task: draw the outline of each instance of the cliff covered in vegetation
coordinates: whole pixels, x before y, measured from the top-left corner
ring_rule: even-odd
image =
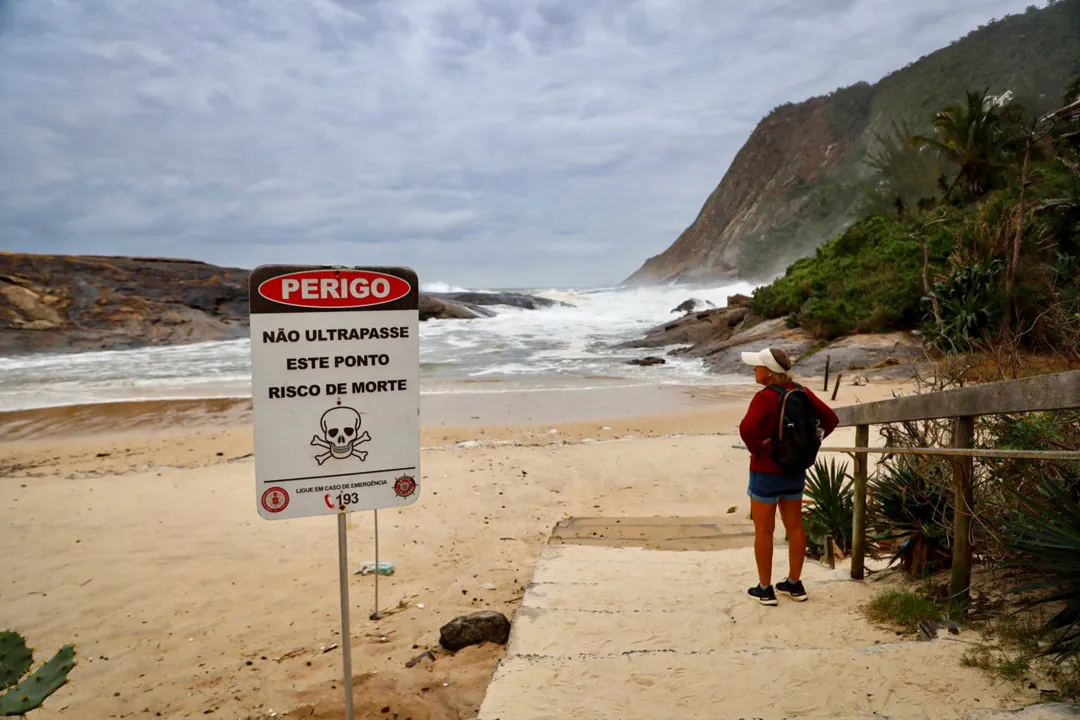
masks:
[[[649,259],[627,281],[628,285],[699,280],[735,275],[750,279],[773,277],[794,260],[811,255],[823,242],[839,235],[867,210],[866,185],[878,181],[874,158],[879,157],[888,137],[899,128],[908,135],[928,132],[934,112],[961,97],[967,89],[986,89],[994,96],[1005,95],[1033,111],[1048,111],[1059,104],[1061,89],[1071,76],[1080,73],[1080,0],[1063,0],[992,22],[873,84],[861,83],[818,98],[779,107],[762,120],[705,203],[696,219],[667,250]],[[922,163],[920,176],[908,179],[907,195],[917,200],[947,167],[946,163]]]

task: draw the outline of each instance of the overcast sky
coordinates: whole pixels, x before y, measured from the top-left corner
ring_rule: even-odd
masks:
[[[412,265],[425,282],[441,281],[464,286],[592,286],[618,282],[671,243],[694,217],[757,122],[774,107],[888,73],[987,22],[1032,3],[1014,0],[42,0],[0,0],[0,248],[18,251],[179,256],[245,267],[274,262]]]

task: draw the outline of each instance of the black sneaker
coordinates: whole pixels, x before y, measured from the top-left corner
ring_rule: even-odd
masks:
[[[792,582],[787,578],[776,585],[776,591],[789,597],[796,602],[806,601],[808,598],[806,591],[801,581]]]
[[[778,602],[772,585],[764,589],[761,588],[759,584],[748,589],[747,593],[750,598],[755,599],[762,605],[775,606]]]

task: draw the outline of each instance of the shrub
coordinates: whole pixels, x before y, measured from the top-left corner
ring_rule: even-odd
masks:
[[[901,459],[881,464],[868,483],[873,502],[870,523],[872,538],[879,548],[893,550],[890,565],[898,562],[903,570],[911,577],[921,576],[951,565],[951,540],[950,531],[953,521],[952,493],[950,487],[923,470],[923,465],[917,460],[908,461]]]
[[[853,500],[852,478],[847,471],[847,464],[838,465],[833,458],[827,464],[819,459],[807,474],[806,491],[805,519],[809,541],[816,548],[824,547],[826,536],[832,535],[834,541],[843,553],[849,554],[852,542]]]
[[[800,260],[791,265],[784,277],[777,279],[772,285],[759,288],[754,292],[754,312],[767,318],[793,315],[797,323],[819,338],[830,339],[856,332],[883,332],[916,326],[920,318],[920,299],[922,295],[922,244],[913,234],[913,221],[875,216],[858,222],[839,237],[818,249],[814,256]],[[943,263],[948,251],[944,237],[938,235],[931,239],[933,260]]]
[[[1031,581],[1012,589],[1012,593],[1042,592],[1024,605],[1029,609],[1054,603],[1059,609],[1044,625],[1048,641],[1043,655],[1055,655],[1061,660],[1080,656],[1080,506],[1069,491],[1046,477],[1040,482],[1041,498],[1014,491],[1011,495],[1017,509],[1015,519],[1009,524],[1007,546],[1015,555],[1012,566],[1022,568],[1034,576]]]

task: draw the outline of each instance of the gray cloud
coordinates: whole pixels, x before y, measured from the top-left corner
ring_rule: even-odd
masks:
[[[191,0],[181,3],[63,0],[0,0],[0,242],[10,250],[172,255],[245,266],[266,262],[397,263],[415,266],[423,279],[467,285],[590,285],[616,282],[670,243],[693,218],[758,120],[774,106],[884,75],[995,17],[1022,11],[1031,0],[907,0],[901,3],[879,0],[515,0]]]

